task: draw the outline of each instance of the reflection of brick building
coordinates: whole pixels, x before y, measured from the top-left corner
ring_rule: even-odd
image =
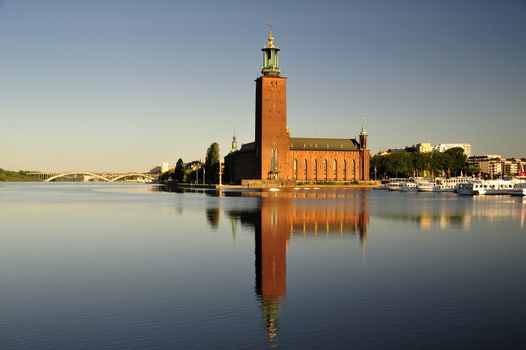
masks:
[[[318,237],[340,237],[350,235],[358,235],[362,246],[362,254],[364,254],[367,235],[367,228],[369,219],[368,206],[368,190],[347,190],[349,191],[319,192],[282,192],[278,194],[270,192],[256,193],[242,193],[246,196],[261,196],[261,204],[258,211],[251,210],[228,213],[233,220],[240,219],[242,224],[255,228],[255,250],[256,294],[261,298],[263,317],[267,330],[267,334],[270,341],[277,333],[279,304],[286,292],[287,251],[290,239],[296,237],[308,239]]]
[[[286,96],[286,78],[280,76],[280,72],[278,55],[279,49],[274,46],[272,34],[269,34],[267,45],[262,49],[264,56],[262,74],[256,81],[255,142],[243,145],[240,150],[234,150],[225,157],[225,172],[230,182],[239,182],[244,179],[255,179],[266,180],[270,179],[308,181],[358,181],[369,180],[369,153],[367,149],[367,134],[364,127],[360,134],[360,140],[350,139],[318,138],[291,138],[287,125]]]

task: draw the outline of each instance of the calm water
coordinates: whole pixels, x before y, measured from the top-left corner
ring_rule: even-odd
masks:
[[[452,194],[391,193],[366,190],[304,190],[275,193],[166,193],[147,185],[100,184],[0,184],[0,349],[149,349],[222,348],[230,349],[301,348],[391,349],[396,348],[467,349],[526,348],[526,202],[522,198],[500,197],[458,197]]]

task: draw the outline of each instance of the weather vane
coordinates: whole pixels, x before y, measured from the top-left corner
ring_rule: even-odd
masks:
[[[277,21],[273,20],[269,22],[266,23],[268,24],[266,24],[269,30],[269,32],[272,32],[272,27],[277,23],[275,22]]]

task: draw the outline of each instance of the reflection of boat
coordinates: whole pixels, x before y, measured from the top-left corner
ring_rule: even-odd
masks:
[[[465,195],[506,195],[510,194],[512,189],[515,184],[514,180],[476,180],[469,183],[465,183],[459,184],[456,190],[458,194]]]
[[[526,196],[526,182],[519,182],[521,183],[516,183],[510,191],[510,194],[514,196]]]

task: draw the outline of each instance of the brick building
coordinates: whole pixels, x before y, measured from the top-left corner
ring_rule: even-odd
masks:
[[[263,61],[262,74],[256,81],[255,141],[244,145],[238,151],[236,141],[234,137],[232,150],[225,158],[225,179],[232,183],[239,183],[243,180],[286,180],[306,182],[329,181],[369,181],[369,166],[370,156],[367,146],[367,131],[362,127],[359,140],[351,139],[319,138],[307,138],[291,137],[287,125],[286,92],[286,78],[280,76],[279,57],[279,49],[274,45],[272,32],[268,37],[268,43],[263,49]]]

